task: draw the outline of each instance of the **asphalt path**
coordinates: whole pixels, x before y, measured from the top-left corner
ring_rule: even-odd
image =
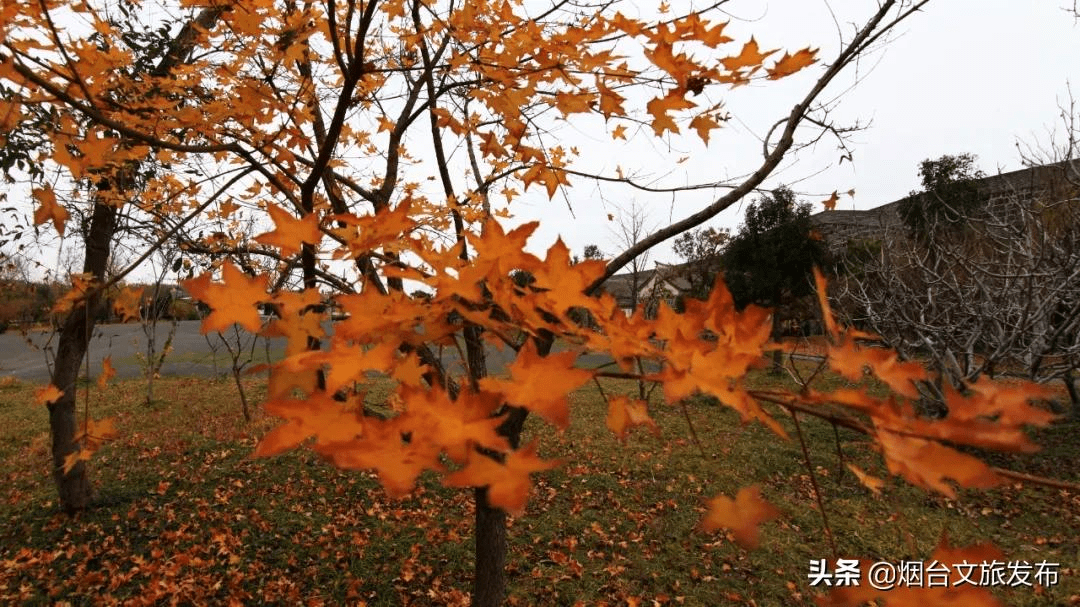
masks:
[[[182,321],[177,323],[171,344],[172,348],[161,370],[161,375],[210,377],[230,372],[232,358],[218,334],[202,335],[200,331],[201,321]],[[88,350],[88,370],[82,374],[95,379],[101,371],[103,358],[108,357],[120,378],[140,377],[144,372],[147,353],[147,335],[140,323],[96,325]],[[0,336],[0,377],[13,376],[21,380],[44,383],[49,381],[53,361],[58,343],[58,334],[50,331],[21,332],[10,330]],[[284,338],[267,339],[240,330],[224,334],[234,349],[239,345],[243,352],[241,361],[250,360],[249,366],[280,359],[284,351]],[[496,375],[504,372],[515,355],[512,349],[491,347],[486,351],[489,373]],[[456,348],[443,348],[440,353],[449,371],[456,374],[462,370]],[[610,362],[610,358],[600,355],[589,354],[578,358],[578,366],[595,367]],[[162,349],[171,329],[171,322],[163,321],[157,324],[155,336],[158,350]]]
[[[88,377],[95,378],[101,372],[103,359],[108,356],[119,377],[125,378],[138,377],[145,372],[147,356],[147,333],[141,323],[97,325],[88,348]],[[188,375],[207,376],[229,371],[231,360],[229,353],[217,334],[208,335],[209,340],[200,333],[201,321],[182,321],[177,323],[170,351],[161,370],[161,375]],[[57,332],[39,330],[27,332],[9,331],[0,336],[0,376],[9,375],[28,381],[48,382],[59,339]],[[272,356],[280,356],[285,346],[282,339],[267,340],[242,331],[225,334],[234,348],[239,344],[243,349],[245,361],[250,355],[256,363],[265,361],[268,347]],[[159,353],[169,336],[172,323],[164,321],[158,323],[154,335]]]

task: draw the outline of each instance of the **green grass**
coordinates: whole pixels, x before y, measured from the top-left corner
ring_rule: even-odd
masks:
[[[64,601],[74,604],[226,603],[232,598],[248,604],[315,604],[422,605],[464,604],[471,578],[472,493],[442,487],[436,477],[425,475],[412,495],[400,501],[387,498],[370,474],[337,472],[305,449],[267,460],[248,457],[258,439],[276,422],[259,414],[251,424],[244,423],[232,381],[163,377],[154,388],[163,405],[143,406],[144,386],[138,380],[119,382],[100,393],[89,391],[94,417],[117,415],[122,436],[96,454],[90,465],[98,493],[97,507],[72,519],[59,514],[48,470],[47,418],[44,407],[32,404],[33,385],[0,383],[0,457],[3,461],[0,518],[0,603],[43,605]],[[629,599],[676,605],[811,605],[816,591],[807,585],[808,560],[832,557],[799,442],[782,442],[758,424],[743,425],[734,412],[703,399],[691,399],[685,409],[656,402],[651,410],[662,431],[657,437],[638,429],[623,446],[604,427],[606,408],[595,387],[589,385],[571,396],[572,426],[561,434],[534,417],[527,422],[525,440],[540,439],[542,455],[563,459],[564,466],[534,476],[535,486],[525,515],[509,521],[511,605],[627,604]],[[1074,492],[1030,486],[962,493],[957,501],[931,495],[895,479],[876,497],[840,465],[832,426],[800,418],[839,555],[891,560],[928,557],[946,530],[953,546],[991,540],[1012,560],[1061,562],[1061,583],[1038,593],[1025,587],[1000,594],[1009,605],[1064,605],[1080,601],[1080,497]],[[738,547],[725,532],[707,534],[697,529],[707,498],[755,483],[784,516],[762,526],[762,546],[749,552]],[[1032,457],[993,456],[995,465],[1080,481],[1080,454],[1075,425],[1062,425],[1040,433],[1047,450]],[[843,459],[881,477],[889,476],[864,437],[840,431]],[[266,392],[261,379],[248,378],[247,392],[256,403]],[[368,400],[383,400],[391,385],[375,379]],[[603,381],[605,393],[633,391],[632,382]],[[756,373],[750,379],[757,388],[779,381]],[[690,436],[687,415],[700,439],[700,448]],[[795,437],[790,417],[779,421]]]

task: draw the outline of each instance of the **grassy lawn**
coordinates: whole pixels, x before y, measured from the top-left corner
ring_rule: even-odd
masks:
[[[138,380],[120,382],[91,395],[94,417],[117,415],[122,436],[99,452],[90,463],[100,505],[72,520],[58,513],[48,468],[48,439],[45,407],[32,404],[32,384],[0,383],[0,457],[3,461],[0,500],[0,604],[216,603],[438,605],[466,603],[471,573],[471,492],[447,489],[428,476],[406,500],[389,500],[369,474],[337,472],[304,449],[272,459],[250,459],[254,442],[276,422],[261,415],[246,425],[231,381],[163,377],[156,385],[157,402],[143,405],[144,387]],[[696,605],[812,605],[816,590],[807,585],[808,560],[832,557],[799,442],[781,442],[758,425],[742,425],[734,413],[701,399],[687,403],[686,410],[656,402],[652,413],[663,430],[659,436],[636,431],[623,446],[604,427],[606,408],[594,385],[572,396],[572,427],[560,435],[535,418],[528,421],[525,438],[540,437],[542,454],[564,460],[561,468],[534,476],[535,486],[525,517],[511,519],[510,603],[524,605],[625,604]],[[895,479],[876,497],[839,464],[833,427],[807,419],[802,424],[839,556],[891,560],[927,558],[945,531],[954,547],[988,539],[1003,549],[1008,560],[1060,562],[1060,583],[1053,587],[1008,589],[999,595],[1010,605],[1080,605],[1080,495],[1059,489],[1014,485],[987,492],[964,492],[957,501],[921,492]],[[723,534],[697,531],[707,498],[758,483],[764,497],[783,511],[781,519],[764,525],[761,547],[748,553]],[[994,456],[994,464],[1080,482],[1078,426],[1063,424],[1041,434],[1042,454],[1022,457]],[[840,431],[843,458],[880,477],[888,474],[862,437]],[[633,390],[629,382],[604,382],[606,393]],[[265,392],[260,380],[252,378],[247,391],[257,401]],[[391,386],[377,379],[368,398],[379,399]],[[775,380],[756,374],[750,378],[761,388]],[[700,439],[700,449],[688,431],[687,415]]]

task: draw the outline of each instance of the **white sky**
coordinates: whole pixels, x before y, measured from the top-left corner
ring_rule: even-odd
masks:
[[[1049,130],[1059,126],[1059,103],[1067,101],[1067,85],[1072,81],[1080,96],[1080,28],[1061,0],[936,0],[900,26],[892,42],[859,66],[862,80],[852,91],[853,71],[829,88],[822,99],[843,98],[833,115],[842,123],[869,122],[872,126],[851,136],[855,162],[837,165],[841,153],[829,138],[788,164],[765,185],[790,184],[816,204],[834,191],[857,190],[854,200],[842,195],[838,209],[865,209],[891,202],[919,187],[918,162],[946,154],[972,153],[978,156],[978,166],[988,174],[1022,168],[1017,143],[1046,139]],[[722,99],[737,120],[714,132],[708,149],[693,135],[669,152],[654,142],[657,159],[666,165],[686,155],[691,156],[670,179],[705,182],[751,169],[761,160],[761,145],[754,139],[791,108],[825,67],[820,63],[785,81],[707,93],[713,101]],[[576,219],[559,196],[549,203],[536,186],[515,210],[517,221],[544,219],[544,224],[531,244],[544,249],[560,234],[574,252],[580,253],[586,244],[595,243],[610,256],[620,251],[607,216],[616,202],[629,203],[628,192],[601,195],[593,185],[576,179],[568,192]],[[821,48],[822,63],[834,56],[839,34],[823,0],[736,1],[725,6],[735,18],[727,30],[740,40],[751,32],[765,48],[797,49],[807,45]],[[704,205],[704,198],[690,201],[636,194],[632,197],[650,209],[650,221],[655,225],[682,218]],[[866,0],[835,0],[829,3],[848,38],[854,27],[850,23],[874,8],[876,3]],[[738,227],[743,211],[733,207],[706,225]],[[654,252],[651,260],[677,261],[668,243]]]

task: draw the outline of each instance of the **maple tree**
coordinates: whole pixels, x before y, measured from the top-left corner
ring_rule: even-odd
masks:
[[[868,368],[897,392],[887,399],[853,388],[830,393],[750,391],[741,379],[775,344],[770,343],[770,314],[752,305],[740,311],[722,285],[678,315],[662,303],[654,317],[622,314],[612,296],[599,293],[604,280],[657,244],[694,228],[757,189],[792,148],[818,97],[843,69],[926,3],[885,0],[843,45],[768,138],[760,167],[711,204],[636,241],[613,259],[575,262],[560,239],[540,258],[527,249],[536,222],[507,230],[498,220],[509,202],[535,185],[550,198],[585,178],[640,187],[632,178],[577,169],[578,149],[552,143],[548,131],[561,121],[601,116],[611,138],[622,139],[633,124],[647,125],[656,137],[678,137],[687,126],[706,145],[725,119],[719,103],[702,103],[705,93],[792,76],[817,63],[818,50],[764,50],[756,37],[735,40],[713,9],[647,19],[630,18],[617,3],[589,7],[560,3],[542,9],[505,0],[438,4],[401,0],[306,3],[242,0],[223,4],[161,3],[159,13],[189,16],[155,63],[132,48],[106,5],[15,2],[0,8],[0,80],[13,91],[0,104],[5,130],[15,130],[30,107],[56,111],[50,145],[37,156],[55,179],[36,188],[35,222],[64,229],[66,214],[58,193],[89,186],[93,208],[84,270],[65,302],[69,313],[52,385],[38,396],[52,412],[54,473],[65,510],[85,508],[89,493],[84,460],[113,431],[106,421],[76,425],[74,382],[99,293],[145,260],[106,277],[105,265],[118,211],[140,212],[162,223],[161,242],[186,234],[189,222],[213,215],[225,224],[208,237],[188,236],[182,247],[208,257],[212,267],[184,283],[187,289],[211,308],[203,332],[240,327],[287,338],[286,358],[271,369],[265,410],[284,421],[261,442],[255,454],[270,455],[306,444],[339,468],[375,471],[389,494],[405,494],[424,470],[442,474],[446,485],[474,488],[476,505],[474,605],[497,605],[505,594],[506,512],[520,512],[528,500],[531,473],[556,465],[519,443],[529,413],[561,428],[569,422],[567,394],[596,377],[617,376],[659,382],[671,404],[700,391],[787,437],[769,409],[820,416],[874,438],[890,471],[920,486],[950,494],[954,485],[986,487],[1008,475],[953,447],[1030,448],[1022,427],[1051,418],[1027,402],[1032,393],[982,384],[948,396],[957,416],[931,422],[913,415],[909,385],[922,371],[854,341],[863,335],[839,328],[821,299],[830,337],[829,365],[851,378]],[[757,525],[775,513],[749,490],[712,501],[705,528],[728,527],[748,546],[755,542]],[[644,404],[612,395],[607,425],[617,434],[653,423]],[[397,380],[387,411],[364,404],[364,380],[373,371]],[[508,379],[488,377],[484,348],[494,344],[517,350]],[[267,217],[273,228],[249,241],[229,218],[245,212]],[[250,254],[272,259],[281,275],[300,274],[295,290],[242,262]],[[574,361],[584,351],[608,354],[622,371],[578,369]],[[439,347],[459,350],[465,374],[455,377],[436,353]],[[258,306],[272,305],[276,318],[263,330]],[[324,328],[333,307],[345,317],[329,334]],[[600,331],[577,324],[581,310],[598,323]],[[59,27],[57,13],[79,26]],[[557,339],[571,349],[551,353]],[[135,58],[148,68],[128,69]]]

